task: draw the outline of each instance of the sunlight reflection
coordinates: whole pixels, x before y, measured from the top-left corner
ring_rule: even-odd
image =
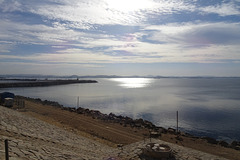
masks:
[[[145,78],[112,78],[114,79],[110,79],[112,80],[120,83],[119,86],[126,88],[143,88],[149,86],[154,80],[155,79]]]

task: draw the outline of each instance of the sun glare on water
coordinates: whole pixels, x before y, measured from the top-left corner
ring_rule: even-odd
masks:
[[[152,1],[148,0],[106,0],[106,2],[108,5],[110,9],[119,10],[117,11],[126,12],[131,12],[140,10],[150,8],[154,6],[152,5],[154,5]]]
[[[153,79],[147,78],[114,78],[111,80],[118,82],[119,82],[119,86],[123,87],[124,88],[143,88],[149,86],[153,81]]]

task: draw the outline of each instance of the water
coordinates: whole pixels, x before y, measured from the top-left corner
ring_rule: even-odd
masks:
[[[5,89],[1,89],[0,92],[9,91],[19,95],[35,98],[39,98],[49,100],[56,101],[65,106],[76,107],[78,96],[80,101],[80,107],[95,109],[107,114],[112,113],[124,115],[134,118],[142,118],[150,121],[159,126],[176,128],[176,111],[179,111],[179,122],[180,130],[199,136],[209,136],[218,139],[229,141],[236,140],[240,140],[240,82],[240,78],[164,78],[160,79],[142,78],[114,78],[112,79],[95,79],[100,83],[82,84],[76,84],[45,87],[21,88]]]

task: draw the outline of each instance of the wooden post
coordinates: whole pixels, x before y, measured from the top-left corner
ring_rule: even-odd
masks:
[[[177,120],[177,135],[178,133],[178,110],[176,114]]]
[[[5,159],[8,160],[9,160],[8,146],[8,140],[6,138],[5,143]]]

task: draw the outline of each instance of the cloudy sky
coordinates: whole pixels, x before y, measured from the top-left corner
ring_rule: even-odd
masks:
[[[98,75],[102,74],[109,75],[149,75],[178,76],[197,76],[201,75],[218,76],[240,76],[240,0],[0,0],[0,74],[37,74],[70,75],[74,74],[79,75]]]

